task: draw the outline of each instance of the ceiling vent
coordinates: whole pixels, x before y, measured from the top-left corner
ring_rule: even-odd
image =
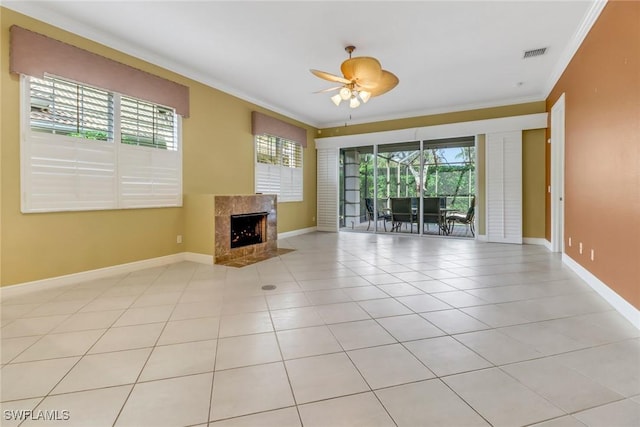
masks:
[[[524,53],[523,59],[539,56],[543,55],[546,51],[547,49],[545,46],[544,48],[540,48],[526,51]]]

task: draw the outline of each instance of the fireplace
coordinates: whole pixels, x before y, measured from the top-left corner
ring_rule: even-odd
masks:
[[[267,220],[268,212],[258,212],[254,213],[230,215],[230,247],[235,248],[263,243],[267,240]]]
[[[277,197],[273,195],[256,195],[215,195],[214,200],[214,226],[215,230],[214,251],[214,263],[219,264],[237,266],[248,265],[246,262],[265,259],[278,253],[277,238]]]

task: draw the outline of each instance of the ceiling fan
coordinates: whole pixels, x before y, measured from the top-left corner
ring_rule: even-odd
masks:
[[[355,50],[355,46],[348,46],[344,49],[349,53],[349,59],[345,60],[341,65],[341,70],[343,77],[322,71],[311,69],[311,73],[322,79],[343,84],[340,86],[334,87],[315,92],[321,93],[339,90],[337,94],[331,97],[331,99],[337,107],[341,102],[349,100],[350,108],[356,108],[360,105],[360,101],[366,103],[371,97],[378,96],[387,92],[394,88],[399,82],[398,78],[392,73],[382,69],[380,62],[376,58],[370,57],[351,57],[352,52]]]

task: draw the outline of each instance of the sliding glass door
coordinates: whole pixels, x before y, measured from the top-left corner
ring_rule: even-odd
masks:
[[[473,204],[475,189],[475,159],[474,136],[443,140],[419,141],[344,148],[340,150],[340,196],[339,201],[340,229],[344,231],[379,232],[411,234],[450,235],[451,229],[447,214],[466,215]],[[465,236],[470,229],[464,227],[454,227],[456,236]]]

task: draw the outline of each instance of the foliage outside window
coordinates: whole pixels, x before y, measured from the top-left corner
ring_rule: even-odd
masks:
[[[358,152],[359,184],[358,191],[360,199],[361,218],[365,218],[365,198],[378,198],[378,210],[390,206],[380,205],[392,197],[419,197],[422,188],[424,197],[447,197],[447,208],[466,212],[470,205],[475,192],[475,147],[471,145],[435,148],[426,146],[421,155],[419,148],[411,148],[401,143],[396,149],[388,145],[380,145],[377,160],[373,153],[373,146],[350,149],[342,149],[343,153],[354,150]],[[345,208],[344,194],[340,200],[342,213]],[[377,168],[377,182],[374,182],[374,172]],[[344,159],[341,159],[341,170],[344,166]],[[344,187],[344,176],[340,181]]]

